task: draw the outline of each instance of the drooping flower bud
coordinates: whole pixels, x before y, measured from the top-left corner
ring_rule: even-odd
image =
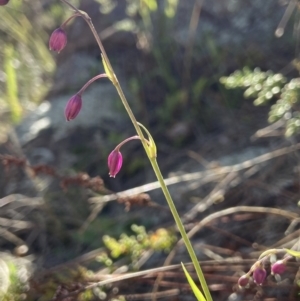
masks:
[[[55,51],[59,53],[65,47],[67,43],[67,36],[65,31],[60,27],[56,29],[55,29],[51,35],[49,41],[49,49]]]
[[[238,285],[241,287],[246,287],[248,285],[250,278],[248,275],[244,275],[240,277],[238,281]]]
[[[120,151],[120,148],[126,143],[132,140],[139,139],[140,139],[140,137],[136,135],[126,139],[117,145],[113,151],[112,151],[108,157],[108,161],[109,173],[110,177],[115,177],[116,175],[120,170],[122,166],[123,160],[122,155]]]
[[[108,162],[109,172],[110,177],[115,177],[116,175],[120,170],[121,169],[123,160],[121,152],[120,153],[119,149],[114,149],[110,154],[108,158]]]
[[[9,0],[0,0],[0,6],[4,6],[4,5],[8,4]]]
[[[274,274],[280,274],[284,273],[284,272],[286,269],[286,264],[284,260],[280,260],[276,262],[272,265],[271,269],[271,273]]]
[[[75,118],[79,113],[81,109],[82,105],[82,99],[80,94],[76,94],[70,98],[66,106],[65,111],[65,116],[67,121],[69,121]]]
[[[260,266],[258,266],[258,268],[257,266],[253,272],[253,278],[255,283],[259,285],[263,285],[262,284],[264,281],[267,275],[267,273],[265,269]]]

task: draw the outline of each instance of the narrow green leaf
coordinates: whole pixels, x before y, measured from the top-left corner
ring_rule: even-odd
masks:
[[[288,249],[284,249],[287,253],[295,257],[300,258],[300,252],[298,251],[296,251]]]
[[[183,264],[182,262],[181,264],[183,269],[186,277],[188,281],[190,286],[191,286],[192,290],[198,301],[206,301],[205,297],[203,295],[191,277]]]
[[[148,136],[148,142],[149,142],[148,146],[148,150],[151,158],[156,158],[157,156],[157,150],[156,145],[153,138],[152,137],[150,133],[146,128],[146,127],[141,124],[142,123],[137,122],[140,127],[142,127],[147,134]]]
[[[105,59],[101,53],[102,58],[102,62],[103,64],[104,70],[108,78],[114,83],[114,75],[113,73],[108,66],[105,60]]]

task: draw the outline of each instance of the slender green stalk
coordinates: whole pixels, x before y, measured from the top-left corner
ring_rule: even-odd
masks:
[[[169,207],[174,218],[175,222],[182,237],[192,261],[195,269],[203,290],[205,297],[207,301],[213,301],[209,291],[207,284],[193,248],[182,223],[179,215],[176,208],[162,175],[156,160],[156,158],[151,157],[148,150],[148,146],[141,129],[129,105],[118,80],[115,75],[115,81],[113,82],[124,106],[134,126],[136,131],[140,138],[147,155],[151,163],[152,167],[159,182],[162,190],[167,201]],[[95,28],[94,27],[91,19],[86,13],[79,10],[68,2],[67,0],[60,0],[69,6],[82,16],[83,18],[88,24],[96,40],[105,61],[109,69],[114,73],[111,65],[102,43]]]
[[[187,249],[192,261],[203,290],[205,296],[207,301],[213,301],[209,291],[206,281],[199,263],[193,248],[182,223],[179,215],[173,201],[168,189],[165,183],[162,175],[156,160],[156,158],[151,158],[147,151],[147,147],[146,143],[143,138],[140,134],[141,131],[133,114],[126,99],[126,98],[118,81],[117,80],[116,88],[122,101],[124,106],[128,113],[136,129],[138,134],[141,138],[141,142],[142,142],[147,154],[150,161],[153,169],[158,180],[174,219],[180,233],[183,239]],[[135,123],[137,126],[136,128]]]
[[[187,249],[192,261],[203,290],[205,296],[207,301],[213,301],[209,291],[206,281],[199,263],[197,259],[196,255],[189,239],[180,218],[174,203],[160,171],[159,167],[155,158],[153,159],[149,158],[152,166],[157,178],[160,183],[162,190],[166,199],[175,221],[179,231],[183,239]]]

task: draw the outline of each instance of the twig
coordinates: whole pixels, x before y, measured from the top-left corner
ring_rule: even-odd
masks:
[[[125,300],[148,300],[152,298],[152,293],[145,293],[143,294],[135,294],[125,295]],[[157,298],[165,298],[179,295],[180,291],[179,289],[172,289],[161,292],[158,292],[156,295]]]
[[[202,228],[207,224],[214,220],[215,219],[228,215],[234,214],[240,212],[245,212],[249,213],[250,212],[254,213],[267,214],[272,214],[281,216],[291,220],[298,218],[300,216],[296,213],[275,208],[258,207],[244,206],[236,206],[238,207],[234,207],[219,211],[210,215],[206,217],[201,221],[191,230],[188,233],[189,238],[190,238]],[[181,240],[177,243],[180,244],[182,243]]]
[[[11,232],[1,227],[0,228],[0,237],[2,237],[6,239],[6,240],[11,242],[17,246],[24,245],[26,245],[25,241],[24,241]]]
[[[138,277],[152,277],[158,274],[156,273],[161,273],[177,269],[181,269],[181,264],[174,264],[176,265],[165,266],[146,270],[132,273],[128,273],[123,275],[117,274],[109,275],[105,275],[106,279],[86,286],[79,289],[71,292],[63,297],[65,298],[77,295],[80,293],[90,289],[121,281]],[[213,267],[216,265],[220,266],[224,265],[224,271],[235,271],[238,267],[234,265],[246,264],[248,265],[252,264],[256,260],[248,259],[246,260],[238,258],[227,258],[229,259],[224,259],[216,261],[215,260],[211,260],[200,262],[204,270],[206,270],[206,267]],[[190,262],[185,264],[186,268],[191,267],[194,265]]]
[[[290,2],[279,24],[276,29],[275,34],[277,37],[281,37],[284,33],[284,30],[288,21],[290,18],[297,4],[297,1],[295,0],[290,0]]]
[[[224,198],[225,193],[226,189],[229,185],[232,180],[237,177],[238,174],[235,171],[234,173],[230,173],[216,186],[214,188],[201,202],[196,205],[183,216],[183,222],[187,222],[195,218],[195,217],[199,212],[203,212],[214,203],[215,203],[216,199]]]
[[[10,227],[18,229],[29,229],[35,226],[34,225],[34,224],[30,222],[26,221],[18,220],[14,220],[0,217],[0,224],[1,226]]]
[[[65,298],[78,295],[80,293],[93,288],[102,286],[116,282],[137,277],[139,277],[155,273],[169,270],[176,269],[181,267],[182,266],[178,264],[172,266],[156,268],[144,271],[137,272],[133,273],[129,273],[124,275],[107,275],[108,279],[95,283],[88,285],[70,293],[63,298]]]

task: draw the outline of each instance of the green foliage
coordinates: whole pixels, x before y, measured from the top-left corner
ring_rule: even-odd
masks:
[[[206,300],[202,293],[196,285],[191,276],[190,276],[183,263],[181,263],[183,269],[186,277],[189,283],[194,294],[198,301],[206,301]]]
[[[189,45],[186,45],[186,52],[182,58],[183,49],[173,36],[176,31],[177,22],[176,17],[178,12],[179,0],[126,0],[126,13],[128,17],[114,24],[113,26],[115,30],[123,30],[132,31],[137,38],[137,42],[138,48],[142,49],[149,56],[148,60],[153,62],[148,70],[141,76],[133,76],[130,80],[130,85],[131,91],[135,98],[141,100],[139,105],[135,105],[135,111],[143,114],[148,111],[147,105],[153,101],[151,116],[149,122],[156,121],[158,129],[174,125],[178,120],[188,122],[186,123],[199,122],[199,115],[201,120],[208,117],[199,104],[199,100],[203,97],[203,93],[209,86],[218,82],[219,76],[213,71],[214,76],[210,77],[207,75],[193,79],[195,73],[192,67],[195,57],[199,57],[198,53],[204,51],[214,69],[219,68],[223,55],[222,49],[218,48],[215,42],[212,34],[206,33],[203,41],[188,52]],[[100,5],[100,11],[103,13],[111,13],[117,5],[117,1],[103,0],[96,0]],[[159,92],[155,91],[154,95],[161,100],[149,99],[148,87],[153,87],[158,89]],[[182,137],[173,142],[176,145],[182,145],[183,140]]]
[[[271,123],[275,122],[279,120],[283,120],[285,124],[285,135],[288,137],[298,133],[300,129],[300,113],[297,106],[300,99],[300,77],[289,80],[279,73],[275,74],[270,71],[264,72],[257,68],[252,71],[245,67],[243,70],[239,70],[227,77],[221,77],[220,82],[228,89],[239,89],[237,88],[245,89],[244,96],[246,98],[254,98],[254,104],[258,106],[261,105],[265,105],[272,101],[276,101],[270,108],[268,121]]]
[[[48,49],[46,41],[48,37],[42,26],[36,26],[38,21],[27,13],[27,8],[33,6],[34,1],[30,1],[30,5],[25,2],[21,1],[12,0],[9,7],[3,7],[1,10],[0,37],[2,46],[0,50],[0,65],[3,72],[0,76],[0,101],[11,113],[12,119],[15,123],[21,119],[22,107],[26,108],[31,102],[36,102],[40,101],[47,91],[50,84],[50,76],[54,70],[55,65],[51,54]]]
[[[99,238],[99,230],[100,228],[102,233],[113,233],[113,235],[121,233],[122,231],[123,224],[120,224],[120,226],[115,227],[115,221],[110,218],[103,216],[102,215],[101,219],[96,219],[91,223],[90,227],[88,227],[84,233],[76,232],[73,233],[73,238],[81,245],[88,245],[93,248],[95,248],[99,247],[100,242],[98,238]]]
[[[15,54],[13,45],[7,43],[4,47],[4,71],[6,75],[6,99],[11,112],[11,115],[12,121],[16,123],[20,121],[22,112],[21,106],[18,97],[18,91],[17,76],[16,71],[14,67],[14,60]]]
[[[165,11],[164,9],[165,15],[169,18],[174,18],[175,14],[176,15],[178,4],[178,0],[167,0],[165,4]]]
[[[43,277],[36,282],[35,285],[31,286],[27,294],[27,300],[31,300],[46,301],[53,300],[53,296],[57,294],[59,295],[60,290],[64,290],[64,294],[70,293],[79,288],[75,286],[78,284],[87,283],[93,274],[88,270],[82,266],[78,266],[78,267],[70,269],[60,269],[56,272],[49,274],[45,277]],[[95,295],[99,295],[101,291],[96,292],[91,290],[85,290],[77,295],[75,300],[82,301],[90,301],[95,300]],[[10,301],[14,301],[14,299],[9,299]],[[60,297],[59,300],[63,300]]]
[[[257,68],[252,71],[247,68],[243,68],[245,69],[236,71],[228,77],[221,77],[220,82],[224,84],[227,89],[232,89],[241,88],[246,89],[244,93],[245,98],[255,98],[254,104],[257,105],[267,104],[274,96],[278,96],[287,80],[280,74],[273,74],[271,71],[263,72],[258,68]]]
[[[26,289],[28,285],[27,283],[28,279],[27,280],[26,272],[24,267],[21,268],[12,261],[6,262],[0,259],[1,260],[0,265],[0,274],[1,278],[0,285],[0,301],[19,301],[24,300]]]
[[[125,255],[129,256],[132,262],[135,263],[146,250],[163,251],[168,252],[176,241],[176,236],[170,231],[166,229],[162,228],[158,229],[153,233],[147,233],[143,226],[132,225],[131,229],[135,234],[130,236],[124,233],[120,236],[119,241],[107,235],[103,236],[103,242],[110,252],[110,254],[113,258],[117,258]],[[104,257],[103,262],[107,263],[108,257]]]

